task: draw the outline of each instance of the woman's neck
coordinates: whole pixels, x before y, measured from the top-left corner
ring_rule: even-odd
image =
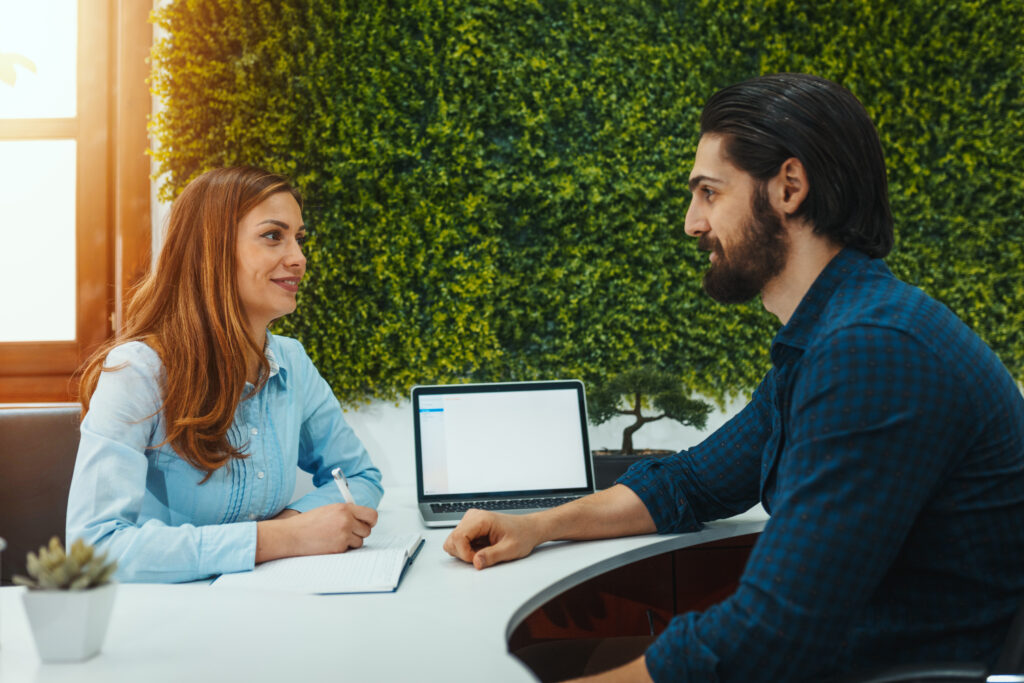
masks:
[[[246,370],[246,380],[255,386],[257,384],[259,377],[261,357],[265,354],[264,350],[267,343],[267,333],[266,328],[262,328],[252,336],[256,347],[260,349],[259,354],[250,350],[247,353]]]

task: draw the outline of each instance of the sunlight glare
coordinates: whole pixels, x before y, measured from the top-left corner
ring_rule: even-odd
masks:
[[[0,118],[71,118],[76,116],[77,36],[77,0],[0,0]]]

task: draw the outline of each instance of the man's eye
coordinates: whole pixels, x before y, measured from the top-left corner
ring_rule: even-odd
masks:
[[[701,190],[703,193],[706,199],[710,200],[715,193],[713,189],[705,187]]]

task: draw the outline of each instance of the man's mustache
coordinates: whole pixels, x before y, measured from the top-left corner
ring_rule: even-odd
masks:
[[[720,255],[722,255],[720,241],[713,237],[707,234],[699,236],[697,245],[699,250],[710,252],[714,251]]]

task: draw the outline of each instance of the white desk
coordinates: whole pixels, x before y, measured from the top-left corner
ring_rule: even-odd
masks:
[[[444,554],[441,546],[449,531],[423,529],[416,510],[414,490],[393,488],[382,500],[379,529],[421,531],[427,541],[396,593],[360,595],[309,596],[214,589],[204,585],[120,584],[104,648],[98,656],[81,664],[44,665],[38,660],[21,601],[22,587],[0,588],[0,679],[3,683],[40,682],[144,682],[267,681],[274,682],[361,681],[531,681],[533,675],[507,651],[507,637],[529,613],[560,593],[606,571],[662,553],[715,540],[759,532],[767,518],[759,508],[727,521],[712,523],[699,533],[544,545],[524,560],[479,571]]]

